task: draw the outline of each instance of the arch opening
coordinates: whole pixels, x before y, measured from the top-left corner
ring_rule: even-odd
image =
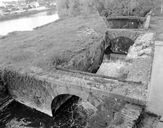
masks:
[[[53,118],[59,111],[62,111],[59,109],[63,109],[61,108],[67,104],[69,103],[67,102],[75,102],[75,103],[81,100],[81,98],[77,96],[69,94],[63,94],[56,96],[53,100],[51,106]]]
[[[87,125],[87,121],[88,117],[87,111],[82,105],[80,102],[82,102],[82,98],[79,97],[75,95],[67,94],[61,94],[54,98],[51,105],[52,114],[54,119],[54,122],[56,122],[56,125],[59,126],[62,124],[62,128],[63,126],[66,127],[85,127]]]
[[[104,52],[104,59],[111,60],[121,60],[125,59],[126,56],[130,47],[134,44],[134,41],[127,37],[126,37],[120,36],[122,37],[118,37],[108,41],[107,43],[106,41],[107,47]]]

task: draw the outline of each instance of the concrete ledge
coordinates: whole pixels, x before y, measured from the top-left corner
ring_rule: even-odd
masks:
[[[145,30],[149,29],[150,25],[151,18],[152,10],[146,15],[146,19],[144,23],[144,29],[147,29]]]
[[[163,46],[163,41],[155,41],[155,46]]]
[[[162,116],[163,114],[163,97],[162,92],[163,88],[162,84],[163,82],[162,77],[163,79],[163,65],[162,67],[163,61],[163,57],[162,59],[163,51],[163,46],[158,45],[156,44],[155,48],[154,59],[152,71],[151,81],[149,90],[149,94],[147,107],[148,111],[153,112],[151,113],[155,113]],[[159,44],[161,43],[160,41]]]
[[[119,20],[123,19],[127,19],[136,20],[141,20],[139,21],[143,22],[147,19],[145,17],[133,16],[111,16],[107,17],[108,20],[121,19]]]

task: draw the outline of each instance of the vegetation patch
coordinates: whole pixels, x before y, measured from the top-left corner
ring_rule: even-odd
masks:
[[[154,1],[156,0],[57,0],[57,8],[60,15],[61,16],[76,16],[82,14],[89,14],[97,11],[101,14],[100,15],[108,17],[109,16],[140,16],[144,17],[148,12],[156,6],[158,6],[158,3],[161,1],[159,0],[156,1],[160,1],[158,2]]]

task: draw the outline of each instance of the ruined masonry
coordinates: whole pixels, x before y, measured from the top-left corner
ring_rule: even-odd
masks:
[[[112,17],[104,20],[97,15],[93,15],[88,18],[75,17],[50,24],[45,27],[30,32],[18,32],[14,35],[10,35],[0,40],[1,45],[0,50],[3,54],[0,53],[1,75],[1,80],[7,88],[13,99],[28,106],[51,116],[57,109],[73,95],[80,97],[93,111],[89,123],[94,120],[99,111],[106,111],[106,122],[109,114],[112,119],[108,128],[133,128],[142,115],[147,104],[151,74],[154,52],[154,40],[155,34],[149,31],[150,15],[143,17]],[[53,107],[52,104],[56,97],[67,94],[70,96],[58,101],[57,107]],[[11,46],[9,52],[5,47],[4,42]],[[46,30],[50,30],[53,35],[47,35]],[[26,37],[26,41],[22,42],[21,41],[24,37]],[[109,106],[110,102],[117,107]],[[124,23],[118,23],[123,18]],[[63,29],[62,24],[67,24]],[[39,40],[38,42],[32,42],[31,39],[34,41]],[[76,21],[73,24],[70,20]],[[108,48],[112,52],[107,52]],[[111,113],[107,112],[112,109]],[[117,24],[113,24],[115,20]],[[15,46],[12,44],[18,44]]]

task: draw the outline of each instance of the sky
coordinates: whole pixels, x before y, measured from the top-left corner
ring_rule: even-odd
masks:
[[[0,0],[0,2],[4,2],[13,1],[19,1],[17,0]]]

